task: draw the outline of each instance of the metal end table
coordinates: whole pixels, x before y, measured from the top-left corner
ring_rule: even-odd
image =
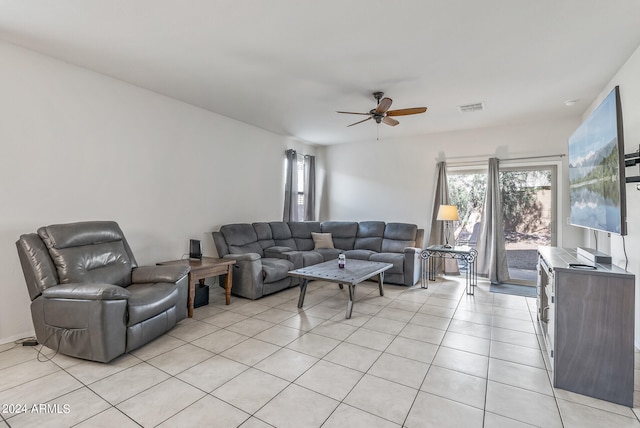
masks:
[[[474,290],[477,285],[477,272],[475,262],[477,258],[477,252],[474,248],[467,246],[455,246],[433,245],[422,250],[420,254],[421,260],[421,288],[428,288],[428,280],[435,281],[435,258],[448,258],[465,261],[466,270],[466,293],[469,295],[474,295]]]

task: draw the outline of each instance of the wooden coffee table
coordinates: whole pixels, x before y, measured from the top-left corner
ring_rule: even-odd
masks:
[[[348,286],[349,296],[349,300],[347,304],[346,317],[347,319],[351,318],[352,311],[355,294],[355,286],[360,283],[368,279],[378,275],[378,283],[380,296],[384,296],[383,284],[384,272],[392,267],[392,264],[386,263],[348,259],[344,268],[339,268],[337,259],[287,272],[290,276],[302,278],[303,282],[300,286],[300,295],[298,304],[298,308],[302,308],[306,292],[307,285],[309,280],[322,280],[340,284],[341,288],[344,283]]]
[[[202,260],[192,259],[184,259],[168,261],[157,263],[157,265],[163,265],[182,264],[189,265],[191,269],[188,275],[189,286],[188,291],[188,298],[187,305],[189,318],[193,317],[195,294],[195,289],[196,281],[204,285],[204,278],[227,274],[225,285],[226,305],[230,304],[232,284],[232,280],[234,260],[209,257],[202,257]]]

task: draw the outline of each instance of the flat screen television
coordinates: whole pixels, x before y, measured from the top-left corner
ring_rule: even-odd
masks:
[[[569,178],[570,192],[570,224],[586,228],[618,234],[626,236],[626,204],[625,181],[624,146],[619,86],[616,86],[601,103],[577,129],[570,137],[568,143]]]

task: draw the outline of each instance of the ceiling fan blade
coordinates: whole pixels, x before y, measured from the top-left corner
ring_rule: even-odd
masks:
[[[415,107],[417,108],[412,108],[393,110],[387,111],[386,115],[389,116],[396,116],[411,115],[416,114],[423,113],[427,111],[427,107]]]
[[[372,119],[372,117],[367,117],[369,118],[359,121],[347,126],[348,127],[350,127],[358,124]]]
[[[345,114],[349,114],[366,115],[370,115],[370,113],[351,112],[340,111],[335,111],[338,113]]]
[[[399,124],[400,123],[396,120],[390,117],[386,117],[382,118],[382,122],[383,122],[388,125],[393,126],[395,126]]]
[[[386,97],[381,99],[378,105],[374,111],[377,113],[382,114],[386,112],[390,107],[392,103],[392,99]]]

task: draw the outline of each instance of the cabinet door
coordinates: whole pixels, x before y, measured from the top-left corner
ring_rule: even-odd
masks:
[[[598,275],[583,273],[557,272],[556,306],[555,365],[554,379],[556,387],[625,405],[633,405],[634,372],[634,353],[633,342],[634,320],[634,281],[611,275]]]
[[[538,276],[537,275],[536,294],[537,316],[537,321],[541,323],[541,327],[544,331],[545,329],[542,324],[542,323],[546,323],[546,319],[544,319],[543,315],[543,311],[546,306],[546,301],[544,291],[544,287],[546,283],[547,279],[547,274],[548,268],[541,255],[538,256],[537,270]]]
[[[547,355],[550,358],[548,366],[553,368],[554,319],[555,319],[554,313],[555,309],[552,302],[553,297],[552,292],[554,288],[550,283],[553,279],[553,272],[543,258],[540,255],[538,263],[537,298],[538,318],[539,324],[542,334]]]
[[[549,271],[547,277],[547,283],[545,286],[545,291],[547,307],[547,336],[546,338],[547,352],[551,360],[551,367],[554,368],[555,348],[555,332],[556,328],[555,324],[556,320],[555,288],[555,275],[553,271]]]

